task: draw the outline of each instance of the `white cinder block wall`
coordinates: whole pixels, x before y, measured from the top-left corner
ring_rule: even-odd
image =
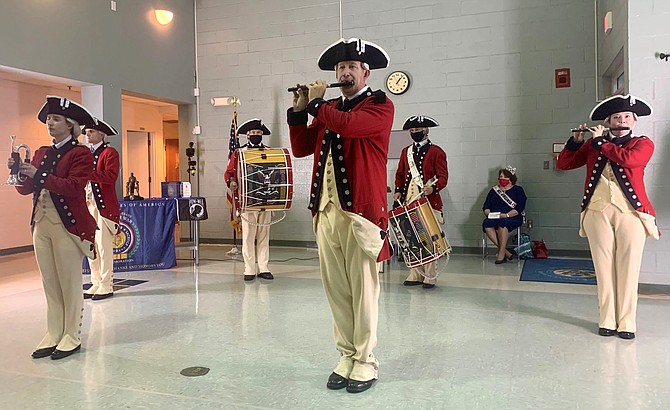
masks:
[[[645,180],[648,193],[657,213],[657,223],[663,235],[659,241],[647,240],[642,268],[644,281],[655,283],[670,283],[670,246],[667,241],[670,234],[670,93],[670,63],[659,59],[659,53],[670,54],[670,27],[667,22],[670,18],[670,1],[663,0],[628,1],[629,25],[629,50],[628,79],[630,92],[650,103],[654,110],[653,116],[641,119],[636,129],[638,134],[647,134],[655,143],[655,153],[646,171]]]
[[[400,68],[411,74],[413,87],[403,96],[391,96],[397,109],[393,129],[399,129],[407,117],[418,113],[436,118],[442,126],[431,131],[431,140],[447,150],[450,178],[443,196],[447,215],[446,234],[454,247],[478,247],[481,239],[481,207],[487,191],[496,180],[496,170],[508,164],[516,166],[520,182],[529,197],[527,212],[534,225],[532,238],[545,240],[550,250],[588,250],[586,241],[577,236],[579,207],[584,171],[560,172],[553,169],[552,143],[566,142],[571,127],[585,121],[595,102],[594,71],[594,2],[581,0],[347,0],[343,3],[343,37],[361,37],[384,47],[391,57],[390,69],[373,71],[369,84],[375,89],[382,88],[387,73]],[[339,2],[323,0],[203,0],[198,2],[198,56],[202,100],[235,94],[243,101],[238,111],[240,121],[260,116],[274,133],[267,142],[273,147],[290,147],[285,112],[292,102],[287,87],[321,78],[334,82],[334,74],[317,69],[316,60],[325,47],[339,38]],[[210,219],[203,225],[202,238],[228,240],[232,238],[222,176],[227,163],[231,107],[212,107],[204,103],[201,109],[201,195],[207,197]],[[294,159],[295,201],[285,220],[271,228],[271,240],[312,242],[311,217],[306,207],[312,159]],[[571,68],[571,88],[554,89],[554,69]],[[645,273],[670,273],[670,268],[646,262]],[[395,161],[389,163],[389,181],[395,169]],[[337,90],[330,90],[326,96],[337,97]],[[653,163],[661,163],[658,151]]]

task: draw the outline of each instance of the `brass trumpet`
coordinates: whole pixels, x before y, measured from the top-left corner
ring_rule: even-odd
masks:
[[[27,177],[19,173],[20,165],[22,161],[20,156],[19,151],[22,147],[25,151],[25,157],[22,162],[30,163],[30,151],[29,147],[25,144],[13,145],[16,138],[16,136],[11,134],[10,138],[11,142],[10,149],[11,157],[14,161],[13,165],[10,168],[10,174],[6,183],[8,185],[19,186],[26,181]]]

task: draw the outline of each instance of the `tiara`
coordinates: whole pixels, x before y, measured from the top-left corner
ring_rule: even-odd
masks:
[[[515,168],[510,165],[509,165],[505,167],[505,170],[509,171],[512,175],[515,175],[516,173],[516,168]]]

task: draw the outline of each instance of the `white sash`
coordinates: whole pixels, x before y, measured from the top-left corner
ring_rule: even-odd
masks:
[[[413,157],[413,153],[414,143],[408,147],[407,154],[407,159],[410,171],[412,177],[412,181],[418,186],[421,191],[424,186],[422,178],[420,173],[414,161]]]
[[[508,205],[512,208],[516,208],[516,202],[515,202],[500,188],[501,187],[497,185],[493,187],[493,189],[500,198]]]

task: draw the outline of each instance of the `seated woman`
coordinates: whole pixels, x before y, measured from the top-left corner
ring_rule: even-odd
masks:
[[[522,187],[516,185],[517,177],[515,168],[509,166],[499,170],[498,177],[498,185],[494,186],[489,192],[483,206],[483,210],[486,216],[482,225],[483,229],[487,236],[494,244],[498,249],[497,256],[495,264],[500,264],[512,259],[513,256],[506,248],[509,232],[521,226],[523,222],[523,213],[526,203],[526,196]]]

